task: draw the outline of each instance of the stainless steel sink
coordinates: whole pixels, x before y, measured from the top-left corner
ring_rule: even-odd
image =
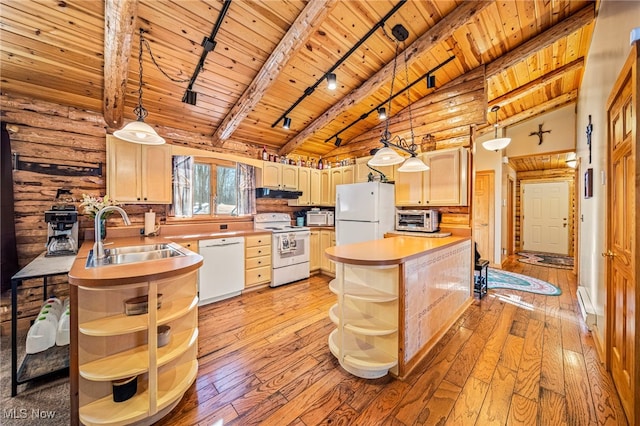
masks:
[[[157,260],[186,255],[182,250],[180,246],[174,243],[164,243],[160,244],[156,244],[133,246],[129,246],[107,249],[104,250],[106,256],[102,259],[96,259],[94,256],[94,250],[91,250],[87,259],[86,267],[89,268],[112,265],[119,265]]]

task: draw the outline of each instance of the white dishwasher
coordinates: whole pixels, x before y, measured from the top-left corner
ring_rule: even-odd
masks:
[[[204,240],[199,241],[199,253],[203,258],[203,264],[199,271],[199,305],[203,305],[224,299],[239,295],[244,288],[244,273],[245,269],[244,258],[244,237],[232,237]]]

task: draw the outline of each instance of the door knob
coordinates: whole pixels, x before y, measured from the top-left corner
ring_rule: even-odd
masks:
[[[609,250],[605,253],[602,253],[602,255],[603,257],[607,257],[612,258],[616,256],[611,250]]]

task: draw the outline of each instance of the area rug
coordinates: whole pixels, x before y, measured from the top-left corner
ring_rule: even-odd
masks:
[[[519,252],[518,255],[524,257],[517,260],[520,262],[541,266],[565,269],[573,269],[574,263],[573,257],[554,254],[535,252]]]
[[[487,287],[490,289],[495,288],[505,288],[529,292],[539,294],[553,296],[557,296],[561,294],[560,288],[548,282],[539,279],[511,272],[488,268],[488,283]]]

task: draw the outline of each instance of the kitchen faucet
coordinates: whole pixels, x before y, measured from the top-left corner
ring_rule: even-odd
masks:
[[[120,213],[126,225],[131,225],[130,219],[129,219],[127,214],[121,207],[117,206],[105,206],[96,214],[94,228],[95,232],[94,241],[95,241],[93,250],[95,259],[101,259],[105,258],[104,249],[103,244],[101,240],[101,218],[103,214],[109,211],[116,211]],[[105,226],[106,228],[106,221]]]

